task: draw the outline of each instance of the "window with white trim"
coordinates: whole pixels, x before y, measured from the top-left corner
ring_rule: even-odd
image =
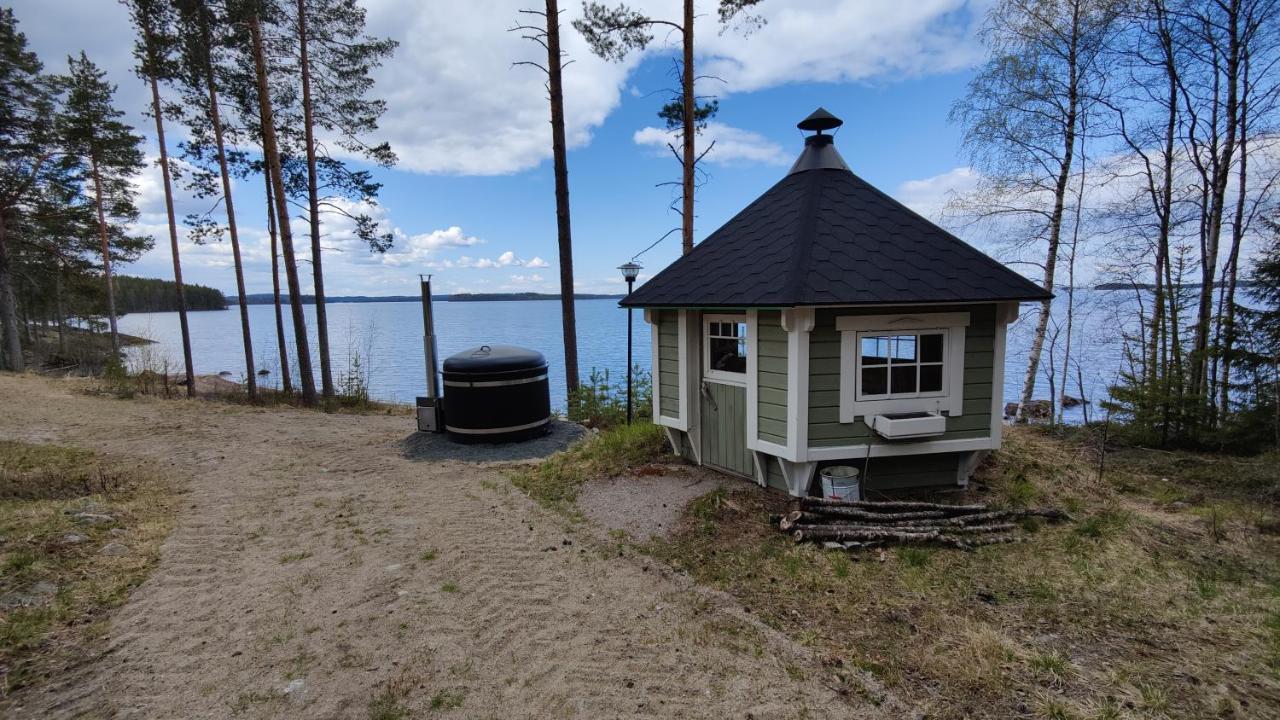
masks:
[[[922,411],[957,417],[963,413],[965,338],[971,315],[966,312],[892,315],[844,315],[836,317],[836,328],[840,336],[839,422],[849,423],[878,414]]]
[[[736,383],[745,383],[747,364],[747,322],[744,316],[713,316],[705,316],[704,329],[704,373],[707,378]]]
[[[857,333],[858,353],[858,383],[857,396],[859,400],[894,398],[915,398],[941,395],[944,391],[944,366],[946,331],[938,330],[891,335],[873,331]]]

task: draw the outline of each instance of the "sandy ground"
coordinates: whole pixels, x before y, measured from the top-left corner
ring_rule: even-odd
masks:
[[[684,508],[689,502],[718,488],[741,488],[747,481],[727,477],[700,467],[666,467],[660,474],[642,474],[599,479],[588,482],[579,493],[578,506],[590,520],[609,530],[621,530],[633,539],[644,541],[657,537],[667,537],[674,529]]]
[[[727,633],[749,614],[651,566],[651,562],[608,554],[593,532],[573,530],[517,493],[493,464],[405,460],[399,444],[411,428],[411,418],[337,415],[176,400],[118,400],[77,395],[66,382],[0,374],[0,438],[75,444],[102,452],[159,458],[187,485],[180,514],[152,576],[115,615],[103,643],[64,678],[0,705],[2,717],[257,718],[366,718],[373,699],[390,687],[415,716],[496,718],[731,717],[876,717],[880,711],[839,695],[817,662],[778,636],[752,625]]]

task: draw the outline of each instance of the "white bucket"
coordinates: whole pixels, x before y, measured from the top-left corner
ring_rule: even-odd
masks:
[[[851,466],[831,466],[820,470],[820,476],[823,496],[829,499],[844,500],[860,500],[859,470]]]

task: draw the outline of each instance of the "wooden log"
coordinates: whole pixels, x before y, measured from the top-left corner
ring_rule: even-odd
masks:
[[[948,517],[947,513],[940,511],[926,511],[895,513],[879,513],[851,507],[810,505],[803,508],[805,512],[822,515],[845,517],[874,521],[914,520],[937,519]]]
[[[800,500],[801,506],[822,507],[844,507],[862,509],[870,511],[891,512],[930,510],[954,513],[979,512],[989,510],[989,506],[980,504],[970,505],[956,505],[918,501],[870,501],[864,500],[852,501],[818,497],[807,497]]]
[[[929,533],[933,532],[950,534],[976,535],[986,533],[1008,532],[1017,528],[1014,523],[1003,523],[973,526],[955,526],[925,525],[902,527],[893,527],[871,524],[846,523],[806,524],[791,524],[784,528],[780,522],[780,528],[785,531],[801,530],[807,534],[814,533],[869,532],[911,533]]]

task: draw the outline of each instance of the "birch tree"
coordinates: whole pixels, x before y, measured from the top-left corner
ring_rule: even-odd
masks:
[[[1005,223],[1020,222],[1022,248],[1039,250],[1044,290],[1054,292],[1069,188],[1079,143],[1082,103],[1097,90],[1097,62],[1116,17],[1110,0],[1000,0],[991,11],[982,35],[991,56],[971,82],[967,95],[954,106],[951,117],[964,128],[964,138],[972,163],[983,175],[982,184],[966,205],[980,218]],[[1019,404],[1018,420],[1026,421],[1052,310],[1051,299],[1040,305]]]

